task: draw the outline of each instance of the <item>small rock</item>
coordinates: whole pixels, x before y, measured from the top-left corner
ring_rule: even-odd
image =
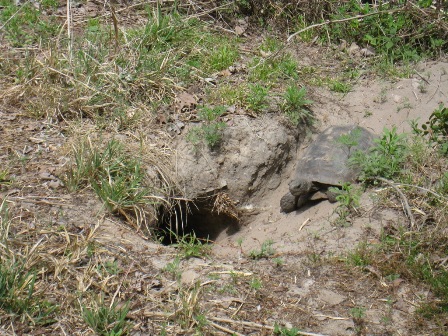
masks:
[[[351,56],[355,56],[360,53],[360,48],[356,43],[352,43],[348,49],[348,51],[347,49],[349,55]]]
[[[371,57],[376,55],[375,51],[371,48],[367,47],[368,48],[362,48],[360,51],[361,55],[367,57]]]
[[[59,180],[52,180],[47,183],[48,187],[52,189],[56,189],[62,186],[63,185],[61,181]]]
[[[346,297],[332,291],[323,289],[320,293],[319,292],[318,298],[323,301],[329,304],[330,305],[337,305],[341,303],[346,300]]]
[[[403,101],[403,97],[402,97],[398,95],[393,94],[392,97],[394,102],[397,103],[401,103]]]
[[[56,178],[55,176],[47,172],[43,172],[39,174],[39,177],[44,180],[55,180]]]
[[[199,278],[199,274],[195,271],[190,269],[182,273],[181,278],[181,282],[182,284],[187,285],[191,284],[195,282],[195,280]]]

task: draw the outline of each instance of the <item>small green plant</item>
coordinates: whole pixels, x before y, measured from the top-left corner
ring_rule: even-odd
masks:
[[[378,96],[374,98],[374,102],[381,104],[387,102],[387,88],[382,88]]]
[[[300,330],[294,327],[290,328],[280,326],[279,324],[275,323],[274,328],[274,335],[285,336],[294,336],[299,335],[299,332]]]
[[[7,248],[8,244],[9,231],[10,229],[11,221],[8,204],[6,198],[4,198],[1,203],[0,206],[0,243],[6,246]]]
[[[239,55],[238,49],[233,45],[224,43],[216,48],[209,57],[209,64],[211,69],[215,71],[220,71],[227,68],[233,64],[238,59]]]
[[[92,308],[82,307],[82,315],[85,322],[100,336],[119,336],[127,334],[129,330],[129,323],[126,319],[129,309],[129,302],[120,308],[117,301],[108,307],[102,300],[99,304]]]
[[[46,301],[35,295],[35,290],[36,272],[26,270],[23,261],[16,260],[8,257],[2,256],[0,263],[0,309],[6,312],[30,318],[37,324],[45,324],[53,321],[53,315],[57,309],[57,306]]]
[[[279,39],[269,36],[265,38],[265,39],[260,46],[260,50],[264,51],[265,52],[274,52],[278,50],[282,47],[282,43]]]
[[[351,308],[349,314],[355,319],[361,319],[365,317],[365,310],[367,310],[363,307],[353,307],[355,308]]]
[[[359,207],[360,198],[361,194],[361,190],[355,187],[349,183],[343,183],[340,189],[336,187],[331,187],[330,190],[332,192],[336,195],[336,200],[341,204],[339,205],[345,207],[351,211],[356,211],[356,208]]]
[[[427,122],[421,125],[421,129],[415,121],[411,125],[413,130],[416,134],[421,135],[427,137],[430,142],[439,146],[441,151],[444,155],[448,155],[448,108],[441,103],[438,108],[432,112],[431,116]]]
[[[275,266],[277,267],[281,267],[285,263],[283,259],[281,258],[273,258],[272,261],[273,261]]]
[[[308,124],[312,123],[313,117],[308,107],[314,102],[306,98],[307,91],[305,87],[299,88],[296,86],[292,85],[287,87],[286,91],[283,97],[284,101],[281,105],[281,108],[291,122],[295,125],[297,125],[301,122]]]
[[[371,252],[368,248],[365,243],[360,243],[356,248],[356,249],[348,253],[347,256],[346,260],[347,264],[359,267],[364,267],[370,265],[372,261],[371,258],[370,252]]]
[[[178,256],[176,256],[173,261],[167,264],[166,265],[163,269],[163,271],[168,273],[172,274],[173,278],[175,279],[179,279],[181,275],[180,268],[179,268],[181,260],[182,259]]]
[[[412,106],[408,99],[406,98],[404,102],[401,105],[397,106],[397,113],[404,109],[412,109]]]
[[[187,136],[187,140],[195,146],[199,145],[201,142],[205,142],[209,148],[213,148],[217,146],[222,139],[222,133],[227,124],[219,120],[222,115],[227,109],[223,106],[218,106],[213,108],[207,107],[202,107],[198,114],[198,118],[202,121],[202,125],[194,127],[188,132]]]
[[[92,146],[90,142],[83,142],[74,149],[74,157],[75,161],[68,171],[64,182],[68,189],[73,191],[89,184],[99,197],[104,203],[107,209],[112,213],[123,216],[130,222],[139,226],[145,219],[145,206],[151,202],[148,197],[150,189],[145,183],[145,172],[138,160],[132,157],[124,151],[122,144],[116,140],[110,140],[103,150]]]
[[[204,330],[204,326],[205,328],[208,324],[209,323],[205,315],[203,314],[198,314],[194,316],[195,324],[196,324],[196,328],[194,328],[198,331],[196,332],[200,332]]]
[[[335,187],[329,188],[329,191],[335,195],[336,200],[339,204],[335,211],[338,215],[337,224],[344,226],[348,226],[350,222],[349,223],[348,217],[357,211],[357,207],[359,207],[360,198],[361,194],[361,190],[355,187],[349,183],[343,183],[340,189]]]
[[[382,177],[388,179],[392,178],[401,172],[403,163],[407,156],[408,147],[405,134],[397,134],[396,126],[390,130],[385,128],[380,138],[374,140],[375,143],[369,152],[356,151],[349,160],[353,164],[358,166],[362,169],[360,179],[363,180],[373,179],[376,177]]]
[[[109,260],[102,264],[98,264],[98,268],[101,273],[111,275],[115,275],[119,274],[120,270],[120,269],[116,260]]]
[[[241,249],[242,245],[242,244],[244,240],[242,237],[239,237],[236,242]]]
[[[246,98],[247,108],[255,112],[260,112],[268,106],[268,102],[267,97],[268,97],[269,89],[259,84],[249,84],[249,91]]]
[[[183,259],[187,259],[195,257],[201,258],[202,257],[206,257],[210,254],[211,247],[208,241],[203,242],[197,238],[194,232],[193,233],[184,235],[177,235],[177,243],[172,246],[178,248],[180,255]]]
[[[346,83],[336,80],[331,80],[329,86],[331,91],[342,93],[346,94],[351,91],[352,88],[350,84]]]
[[[272,246],[274,243],[274,241],[269,239],[263,242],[259,250],[254,250],[250,251],[249,256],[251,258],[257,260],[263,258],[268,258],[276,253]]]
[[[255,289],[253,290],[257,291],[261,289],[263,285],[261,280],[259,278],[255,277],[253,278],[252,278],[249,284],[251,289]]]
[[[278,66],[279,70],[282,74],[288,78],[296,80],[297,78],[298,80],[298,65],[296,61],[289,55],[287,55],[281,59]]]
[[[350,133],[342,134],[337,140],[337,142],[347,147],[348,149],[348,154],[350,157],[351,153],[351,149],[359,144],[359,141],[362,135],[362,133],[361,129],[357,127],[349,132]]]
[[[9,175],[9,170],[5,169],[4,170],[0,170],[0,188],[2,185],[6,186],[10,185],[12,182],[12,181]]]

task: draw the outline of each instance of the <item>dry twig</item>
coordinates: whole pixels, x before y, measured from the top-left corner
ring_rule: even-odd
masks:
[[[391,187],[397,192],[401,199],[403,204],[404,209],[410,221],[410,225],[413,229],[415,225],[415,219],[410,208],[408,201],[405,195],[404,194],[398,187],[394,182],[381,177],[375,177],[374,180],[377,180],[385,183]]]
[[[395,9],[387,10],[370,13],[342,19],[334,20],[326,20],[325,22],[311,25],[300,30],[292,34],[287,38],[287,42],[289,42],[297,35],[314,28],[323,26],[335,23],[345,22],[360,19],[371,16],[375,15],[384,14],[390,14],[404,10],[404,8],[397,8]]]

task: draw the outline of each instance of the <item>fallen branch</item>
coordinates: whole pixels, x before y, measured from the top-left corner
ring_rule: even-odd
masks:
[[[410,227],[414,229],[415,223],[415,219],[410,208],[408,201],[405,195],[404,194],[398,187],[394,182],[381,177],[377,177],[373,178],[370,179],[374,180],[377,180],[385,183],[391,187],[397,192],[401,199],[403,204],[404,209],[410,221]]]
[[[359,15],[352,17],[342,19],[334,20],[326,20],[325,22],[311,25],[300,30],[292,34],[287,38],[287,42],[289,42],[297,35],[314,28],[323,26],[328,25],[334,23],[338,23],[350,21],[359,19],[363,19],[363,18],[375,15],[384,14],[389,14],[401,11],[402,11],[406,8],[402,7],[404,8],[398,8],[394,9],[375,12],[362,15]]]

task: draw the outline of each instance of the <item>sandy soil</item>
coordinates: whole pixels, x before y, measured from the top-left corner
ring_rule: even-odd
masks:
[[[27,155],[31,158],[20,166],[19,160],[13,168],[21,189],[0,189],[0,196],[8,198],[21,220],[32,231],[38,226],[48,228],[66,227],[70,234],[88,232],[97,224],[96,239],[117,260],[125,259],[130,281],[122,286],[123,296],[134,298],[131,313],[134,320],[139,322],[134,335],[150,335],[161,334],[162,324],[166,324],[170,335],[184,334],[166,321],[164,313],[178,310],[183,301],[171,299],[189,291],[183,300],[192,300],[191,293],[200,293],[200,300],[189,303],[211,322],[226,326],[226,331],[210,324],[204,335],[224,335],[234,331],[242,335],[271,335],[275,323],[325,335],[411,335],[416,325],[412,314],[428,293],[423,287],[397,279],[387,281],[373,268],[362,269],[346,266],[344,256],[361,242],[378,240],[379,233],[386,226],[408,223],[397,200],[395,209],[379,209],[375,201],[375,195],[381,194],[382,190],[370,190],[363,195],[359,215],[351,219],[350,225],[336,225],[335,205],[325,200],[312,203],[297,211],[289,214],[280,213],[279,200],[285,192],[297,159],[314,135],[307,138],[281,173],[281,182],[278,187],[266,190],[240,206],[251,209],[239,231],[229,236],[224,230],[213,245],[211,258],[180,260],[179,269],[182,281],[178,282],[166,273],[166,267],[175,260],[176,249],[143,239],[118,219],[108,215],[92,192],[83,191],[71,196],[65,192],[57,175],[58,169],[64,167],[66,158],[60,151],[66,139],[57,126],[24,117],[19,111],[0,112],[2,137],[1,158],[6,160],[13,153],[23,158]],[[317,118],[316,133],[331,125],[359,124],[379,134],[383,128],[396,126],[399,131],[410,131],[409,121],[419,118],[423,123],[442,100],[446,103],[448,94],[448,63],[421,63],[415,76],[393,82],[374,80],[362,77],[352,91],[345,96],[320,89],[313,92],[313,109]],[[258,250],[266,240],[273,240],[274,255],[267,259],[254,260],[249,257],[251,251]],[[424,334],[432,335],[432,325],[423,325]],[[102,289],[108,291],[107,285],[102,283]]]

